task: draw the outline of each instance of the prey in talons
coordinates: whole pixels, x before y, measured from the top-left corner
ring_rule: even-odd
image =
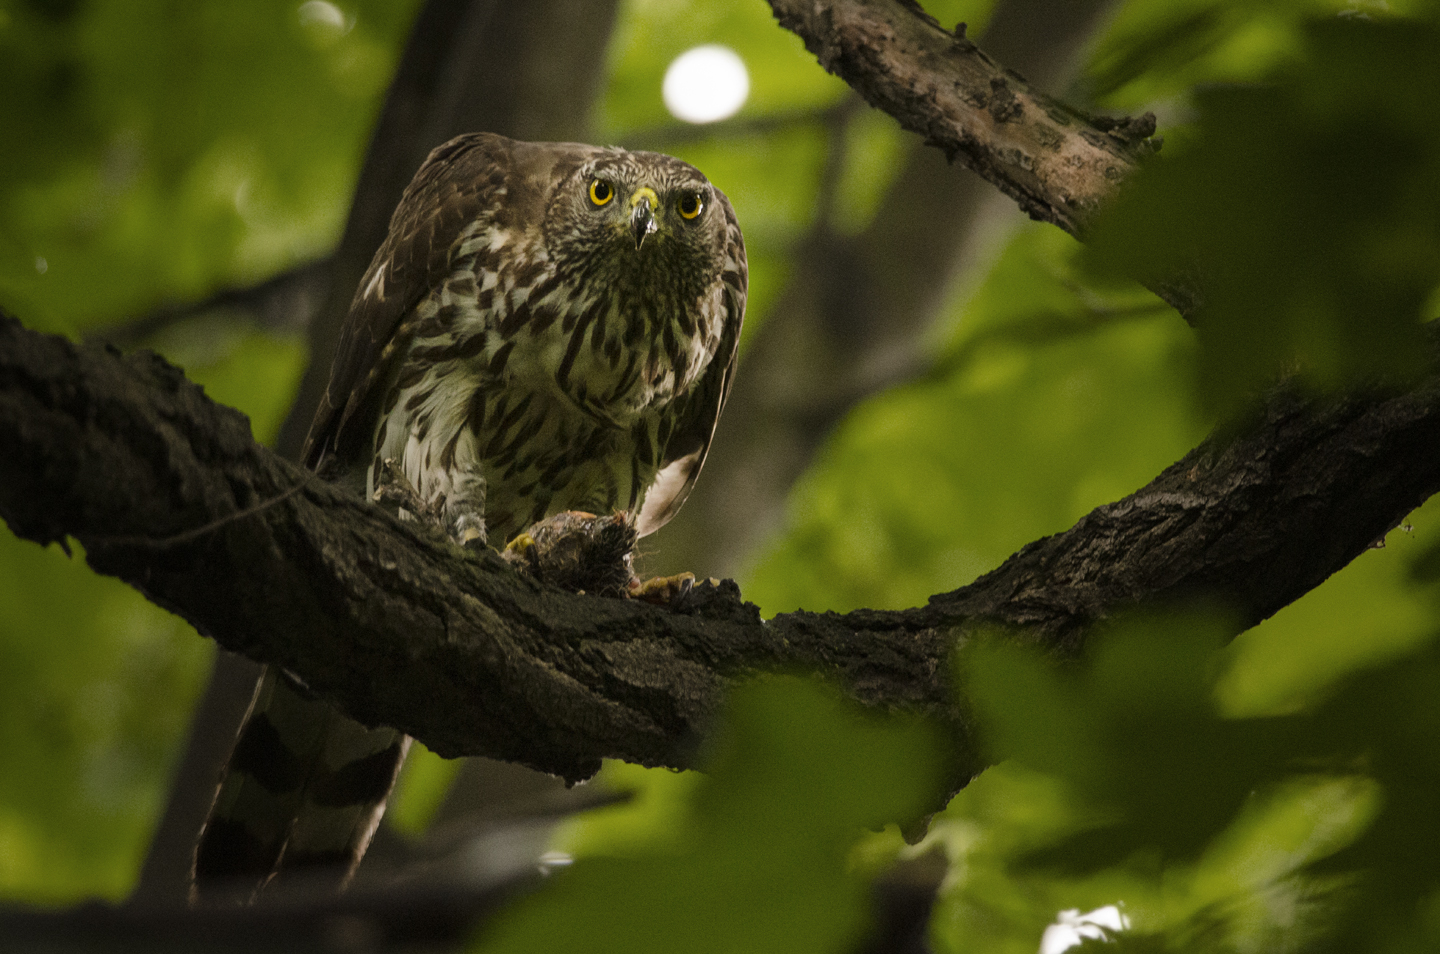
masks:
[[[512,565],[545,582],[579,593],[641,600],[659,605],[669,605],[690,592],[696,576],[690,572],[642,580],[633,571],[632,552],[638,537],[633,516],[621,510],[606,517],[580,511],[565,511],[547,517],[513,539],[502,552],[502,557]]]

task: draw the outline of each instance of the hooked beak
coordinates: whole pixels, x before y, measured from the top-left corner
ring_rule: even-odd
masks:
[[[641,187],[635,191],[630,200],[632,210],[630,218],[630,227],[638,251],[646,237],[659,229],[653,216],[658,205],[658,197],[654,191],[648,187]]]

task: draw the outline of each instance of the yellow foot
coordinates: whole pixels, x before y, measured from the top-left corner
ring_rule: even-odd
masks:
[[[534,538],[527,532],[521,532],[506,545],[502,555],[511,560],[523,559],[528,551],[536,545]]]
[[[676,598],[689,592],[695,583],[695,574],[687,571],[676,575],[661,577],[655,577],[642,581],[638,578],[632,578],[629,584],[627,595],[632,599],[637,599],[666,606]]]

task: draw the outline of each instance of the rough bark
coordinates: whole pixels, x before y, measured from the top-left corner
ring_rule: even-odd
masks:
[[[1153,114],[1119,118],[1088,115],[1041,92],[1014,71],[997,62],[966,38],[964,23],[951,31],[942,27],[913,0],[769,0],[779,25],[796,33],[823,68],[845,80],[872,105],[888,113],[952,161],[958,160],[1012,199],[1032,218],[1053,224],[1082,239],[1090,222],[1119,186],[1158,145]],[[1203,293],[1195,275],[1177,275],[1148,286],[1190,321],[1203,304]]]
[[[605,756],[651,765],[690,766],[728,684],[763,673],[796,670],[826,674],[865,707],[925,713],[949,727],[957,784],[984,764],[968,740],[963,701],[951,688],[951,655],[979,627],[1005,625],[1058,652],[1075,652],[1089,624],[1128,607],[1202,598],[1228,606],[1237,633],[1294,600],[1351,560],[1440,487],[1440,377],[1406,393],[1356,396],[1321,404],[1280,393],[1244,434],[1210,439],[1133,496],[1094,511],[1065,533],[1037,541],[973,584],[906,611],[784,614],[766,622],[729,587],[703,589],[677,609],[565,593],[514,574],[495,554],[469,555],[443,537],[332,488],[253,442],[243,415],[212,403],[176,369],[146,352],[129,357],[31,332],[5,317],[0,330],[0,512],[15,534],[42,544],[76,538],[94,570],[121,578],[231,650],[285,666],[359,720],[396,726],[445,755],[478,754],[519,762],[575,780],[591,774]]]
[[[822,4],[798,0],[769,0],[780,25],[799,35],[824,68],[845,80],[869,102],[944,151],[948,158],[957,158],[1016,201],[1027,214],[1077,235],[1148,150],[1146,140],[1154,131],[1154,117],[1115,121],[1086,116],[1036,89],[987,55],[965,37],[964,24],[949,32],[911,0],[835,0]]]

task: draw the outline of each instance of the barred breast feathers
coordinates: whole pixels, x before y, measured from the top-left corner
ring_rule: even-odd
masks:
[[[432,280],[387,344],[387,354],[399,348],[377,415],[366,463],[393,455],[423,497],[449,493],[466,470],[482,472],[489,485],[488,510],[519,522],[560,508],[643,511],[642,534],[656,528],[678,509],[700,468],[728,389],[745,297],[744,249],[727,199],[693,168],[669,157],[568,144],[525,144],[480,137],[505,176],[487,172],[486,201],[475,203],[444,249],[430,247]],[[643,182],[660,197],[670,226],[642,248],[625,232],[605,228],[585,202],[584,184],[602,176],[624,190]],[[704,195],[708,225],[692,228],[674,216],[677,189]],[[389,297],[394,283],[381,271],[364,290]],[[565,452],[539,447],[556,441]]]

